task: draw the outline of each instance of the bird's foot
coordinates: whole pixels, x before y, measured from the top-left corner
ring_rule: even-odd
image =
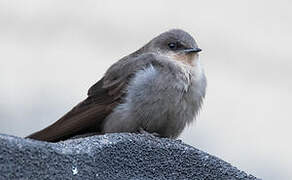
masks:
[[[140,127],[138,130],[138,133],[144,134],[152,137],[161,137],[161,135],[155,132],[150,133],[150,132],[147,131]]]

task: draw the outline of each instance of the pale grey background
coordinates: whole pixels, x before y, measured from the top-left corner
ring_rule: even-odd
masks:
[[[267,1],[261,0],[235,1],[231,0],[209,1],[159,1],[155,0],[141,1],[52,0],[48,1],[28,0],[24,1],[0,0],[0,132],[20,136],[25,136],[48,125],[56,120],[80,101],[86,97],[87,89],[100,78],[108,67],[121,57],[134,51],[158,34],[168,29],[178,27],[190,32],[197,40],[199,45],[203,50],[200,57],[208,77],[208,85],[206,101],[196,123],[184,131],[181,139],[194,146],[224,159],[243,170],[268,180],[276,179],[287,180],[292,178],[291,168],[292,164],[291,119],[292,83],[291,79],[292,63],[291,43],[292,39],[292,2],[288,0]]]

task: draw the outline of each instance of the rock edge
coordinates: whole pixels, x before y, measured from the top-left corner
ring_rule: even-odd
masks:
[[[258,178],[239,170],[228,163],[214,156],[208,154],[184,143],[179,140],[174,140],[163,138],[158,138],[148,135],[124,133],[109,134],[69,140],[56,143],[51,143],[38,141],[0,134],[0,179],[120,179],[169,179],[228,180],[257,180]]]

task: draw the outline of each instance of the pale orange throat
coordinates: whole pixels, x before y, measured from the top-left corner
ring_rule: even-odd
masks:
[[[174,60],[181,62],[188,65],[194,66],[197,55],[195,54],[183,54],[177,55],[178,54],[174,55],[173,56]]]

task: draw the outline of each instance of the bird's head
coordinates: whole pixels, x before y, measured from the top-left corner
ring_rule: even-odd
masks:
[[[194,61],[198,58],[198,54],[201,50],[202,49],[198,48],[197,44],[193,37],[188,33],[182,30],[178,29],[173,29],[159,35],[149,42],[147,45],[148,46],[147,51],[161,54],[162,55],[167,56],[171,59],[173,59],[189,65],[194,65]]]

